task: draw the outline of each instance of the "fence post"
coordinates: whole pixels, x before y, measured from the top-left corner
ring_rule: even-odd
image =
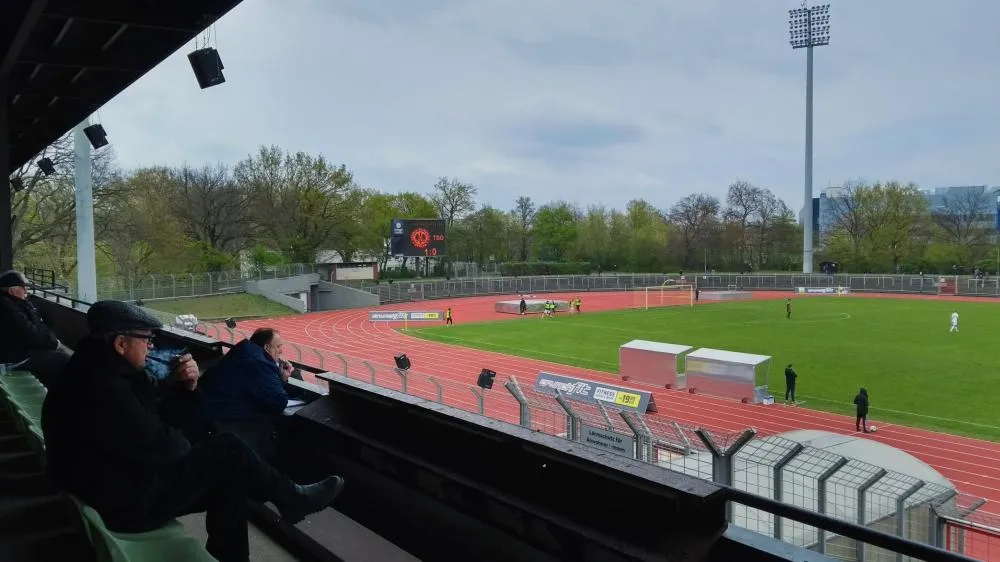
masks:
[[[683,429],[678,422],[672,421],[673,428],[678,435],[680,439],[683,443],[685,447],[684,454],[691,454],[693,450],[693,446]]]
[[[434,376],[428,376],[428,378],[433,385],[435,386],[436,390],[436,401],[442,404],[442,397],[443,393],[442,386],[437,380]]]
[[[402,394],[408,394],[407,390],[408,382],[408,376],[406,372],[398,368],[394,368],[393,371],[400,377],[402,386]]]
[[[324,357],[321,352],[317,349],[316,348],[312,348],[312,349],[314,353],[317,357],[319,361],[319,368],[325,370],[324,361]]]
[[[867,491],[889,473],[884,469],[878,469],[878,471],[858,488],[857,504],[858,508],[857,519],[857,523],[862,526],[867,526],[866,515],[867,506],[866,497]],[[859,562],[865,562],[867,544],[857,540],[857,550]]]
[[[774,493],[774,499],[780,502],[784,502],[783,475],[783,470],[786,465],[797,456],[798,456],[805,447],[799,443],[795,443],[788,453],[781,457],[775,465],[773,471]],[[773,537],[781,541],[783,532],[783,520],[779,515],[774,515],[773,519],[774,523]]]
[[[724,451],[718,447],[708,432],[699,427],[695,432],[706,446],[712,455],[713,461],[713,481],[726,486],[733,486],[735,477],[735,467],[732,457],[756,435],[756,429],[747,429]],[[726,517],[728,522],[734,523],[731,501],[726,503]]]
[[[926,481],[918,480],[917,482],[897,498],[896,506],[897,510],[896,533],[898,537],[905,538],[906,522],[906,513],[905,504],[908,499],[926,485]],[[903,562],[903,553],[897,553],[896,558],[897,562]]]
[[[296,344],[292,342],[287,342],[290,343],[297,352],[297,362],[301,364],[302,362],[302,355],[301,348]]]
[[[636,415],[633,416],[631,412],[620,411],[619,414],[635,435],[636,439],[635,458],[643,462],[650,463],[654,463],[653,458],[653,436],[644,422]]]
[[[334,355],[342,362],[343,372],[344,376],[349,376],[349,365],[347,361],[341,354],[338,353]]]
[[[827,511],[826,507],[827,491],[827,481],[831,477],[849,462],[846,458],[842,457],[821,474],[817,479],[817,503],[818,513],[826,515]],[[826,554],[826,530],[817,526],[819,547],[819,554]]]
[[[580,441],[581,437],[580,418],[571,405],[560,390],[556,390],[555,400],[563,409],[566,413],[567,419],[567,425],[566,430],[567,434],[567,438],[573,441]]]
[[[604,419],[608,429],[613,431],[614,426],[612,421],[606,409],[600,400],[595,402]]]
[[[939,514],[938,508],[943,504],[957,498],[957,490],[950,490],[929,505],[929,516],[928,539],[929,544],[942,548],[944,547],[945,525],[945,521]]]
[[[504,386],[511,394],[519,404],[519,422],[522,427],[531,429],[531,418],[530,405],[527,399],[523,393],[517,380],[514,376],[510,376],[506,382],[504,382]]]
[[[376,371],[373,365],[368,361],[366,360],[363,362],[369,371],[370,379],[371,384],[376,384]]]
[[[484,394],[475,387],[468,387],[472,393],[476,398],[478,407],[478,412],[480,415],[484,415]]]

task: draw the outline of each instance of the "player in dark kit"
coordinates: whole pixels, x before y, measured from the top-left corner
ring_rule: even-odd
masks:
[[[791,299],[786,299],[786,318],[789,319],[791,318],[792,310],[792,304]]]
[[[793,369],[792,364],[788,364],[784,372],[785,374],[786,385],[785,402],[789,402],[789,395],[791,400],[794,404],[796,401],[795,393],[797,374]]]
[[[452,311],[450,307],[449,306],[446,310],[446,325],[451,325],[453,324],[452,315]]]
[[[519,306],[520,315],[525,315],[527,307],[525,299],[522,297],[520,301]]]

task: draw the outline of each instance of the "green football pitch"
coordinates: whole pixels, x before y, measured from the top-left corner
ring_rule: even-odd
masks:
[[[867,388],[872,400],[872,416],[887,421],[1000,441],[1000,408],[996,405],[1000,389],[1000,352],[996,343],[1000,304],[989,302],[956,302],[837,297],[794,300],[793,319],[785,319],[784,301],[755,301],[567,315],[544,320],[539,317],[407,330],[411,334],[425,339],[616,373],[619,346],[633,338],[773,356],[769,385],[776,398],[784,398],[784,367],[791,362],[798,374],[797,394],[804,407],[853,414],[851,402],[859,387]],[[961,313],[960,333],[949,333],[951,311]]]

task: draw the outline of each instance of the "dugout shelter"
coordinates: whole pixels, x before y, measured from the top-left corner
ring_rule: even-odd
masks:
[[[701,348],[688,354],[685,359],[685,382],[689,391],[757,403],[765,402],[769,397],[767,392],[771,360],[770,356],[760,355],[709,348]]]

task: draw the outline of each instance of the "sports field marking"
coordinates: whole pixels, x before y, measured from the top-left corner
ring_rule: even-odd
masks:
[[[683,326],[684,332],[688,333],[700,330],[707,330],[712,331],[724,326],[740,326],[770,324],[780,324],[790,322],[795,324],[814,323],[828,323],[849,320],[853,317],[848,313],[826,313],[813,316],[809,319],[799,320],[794,319],[790,320],[784,318],[778,319],[756,320],[699,326]],[[575,322],[571,325],[625,333],[658,334],[676,334],[676,330],[651,330],[643,328],[625,328],[588,323]],[[829,317],[822,319],[817,319],[821,317]]]
[[[473,343],[488,347],[509,350],[522,353],[526,352],[548,357],[553,357],[578,362],[609,366],[617,369],[617,363],[611,363],[597,360],[583,359],[573,356],[542,351],[529,348],[520,348],[478,340],[467,339],[435,334],[434,339],[442,339],[462,343]]]
[[[923,418],[947,422],[962,424],[994,430],[1000,430],[1000,426],[991,425],[948,418],[883,408],[877,408],[871,407],[870,412],[875,411],[888,412],[890,413]],[[805,396],[811,399],[843,406],[847,409],[854,409],[854,404],[835,400],[812,396]]]

